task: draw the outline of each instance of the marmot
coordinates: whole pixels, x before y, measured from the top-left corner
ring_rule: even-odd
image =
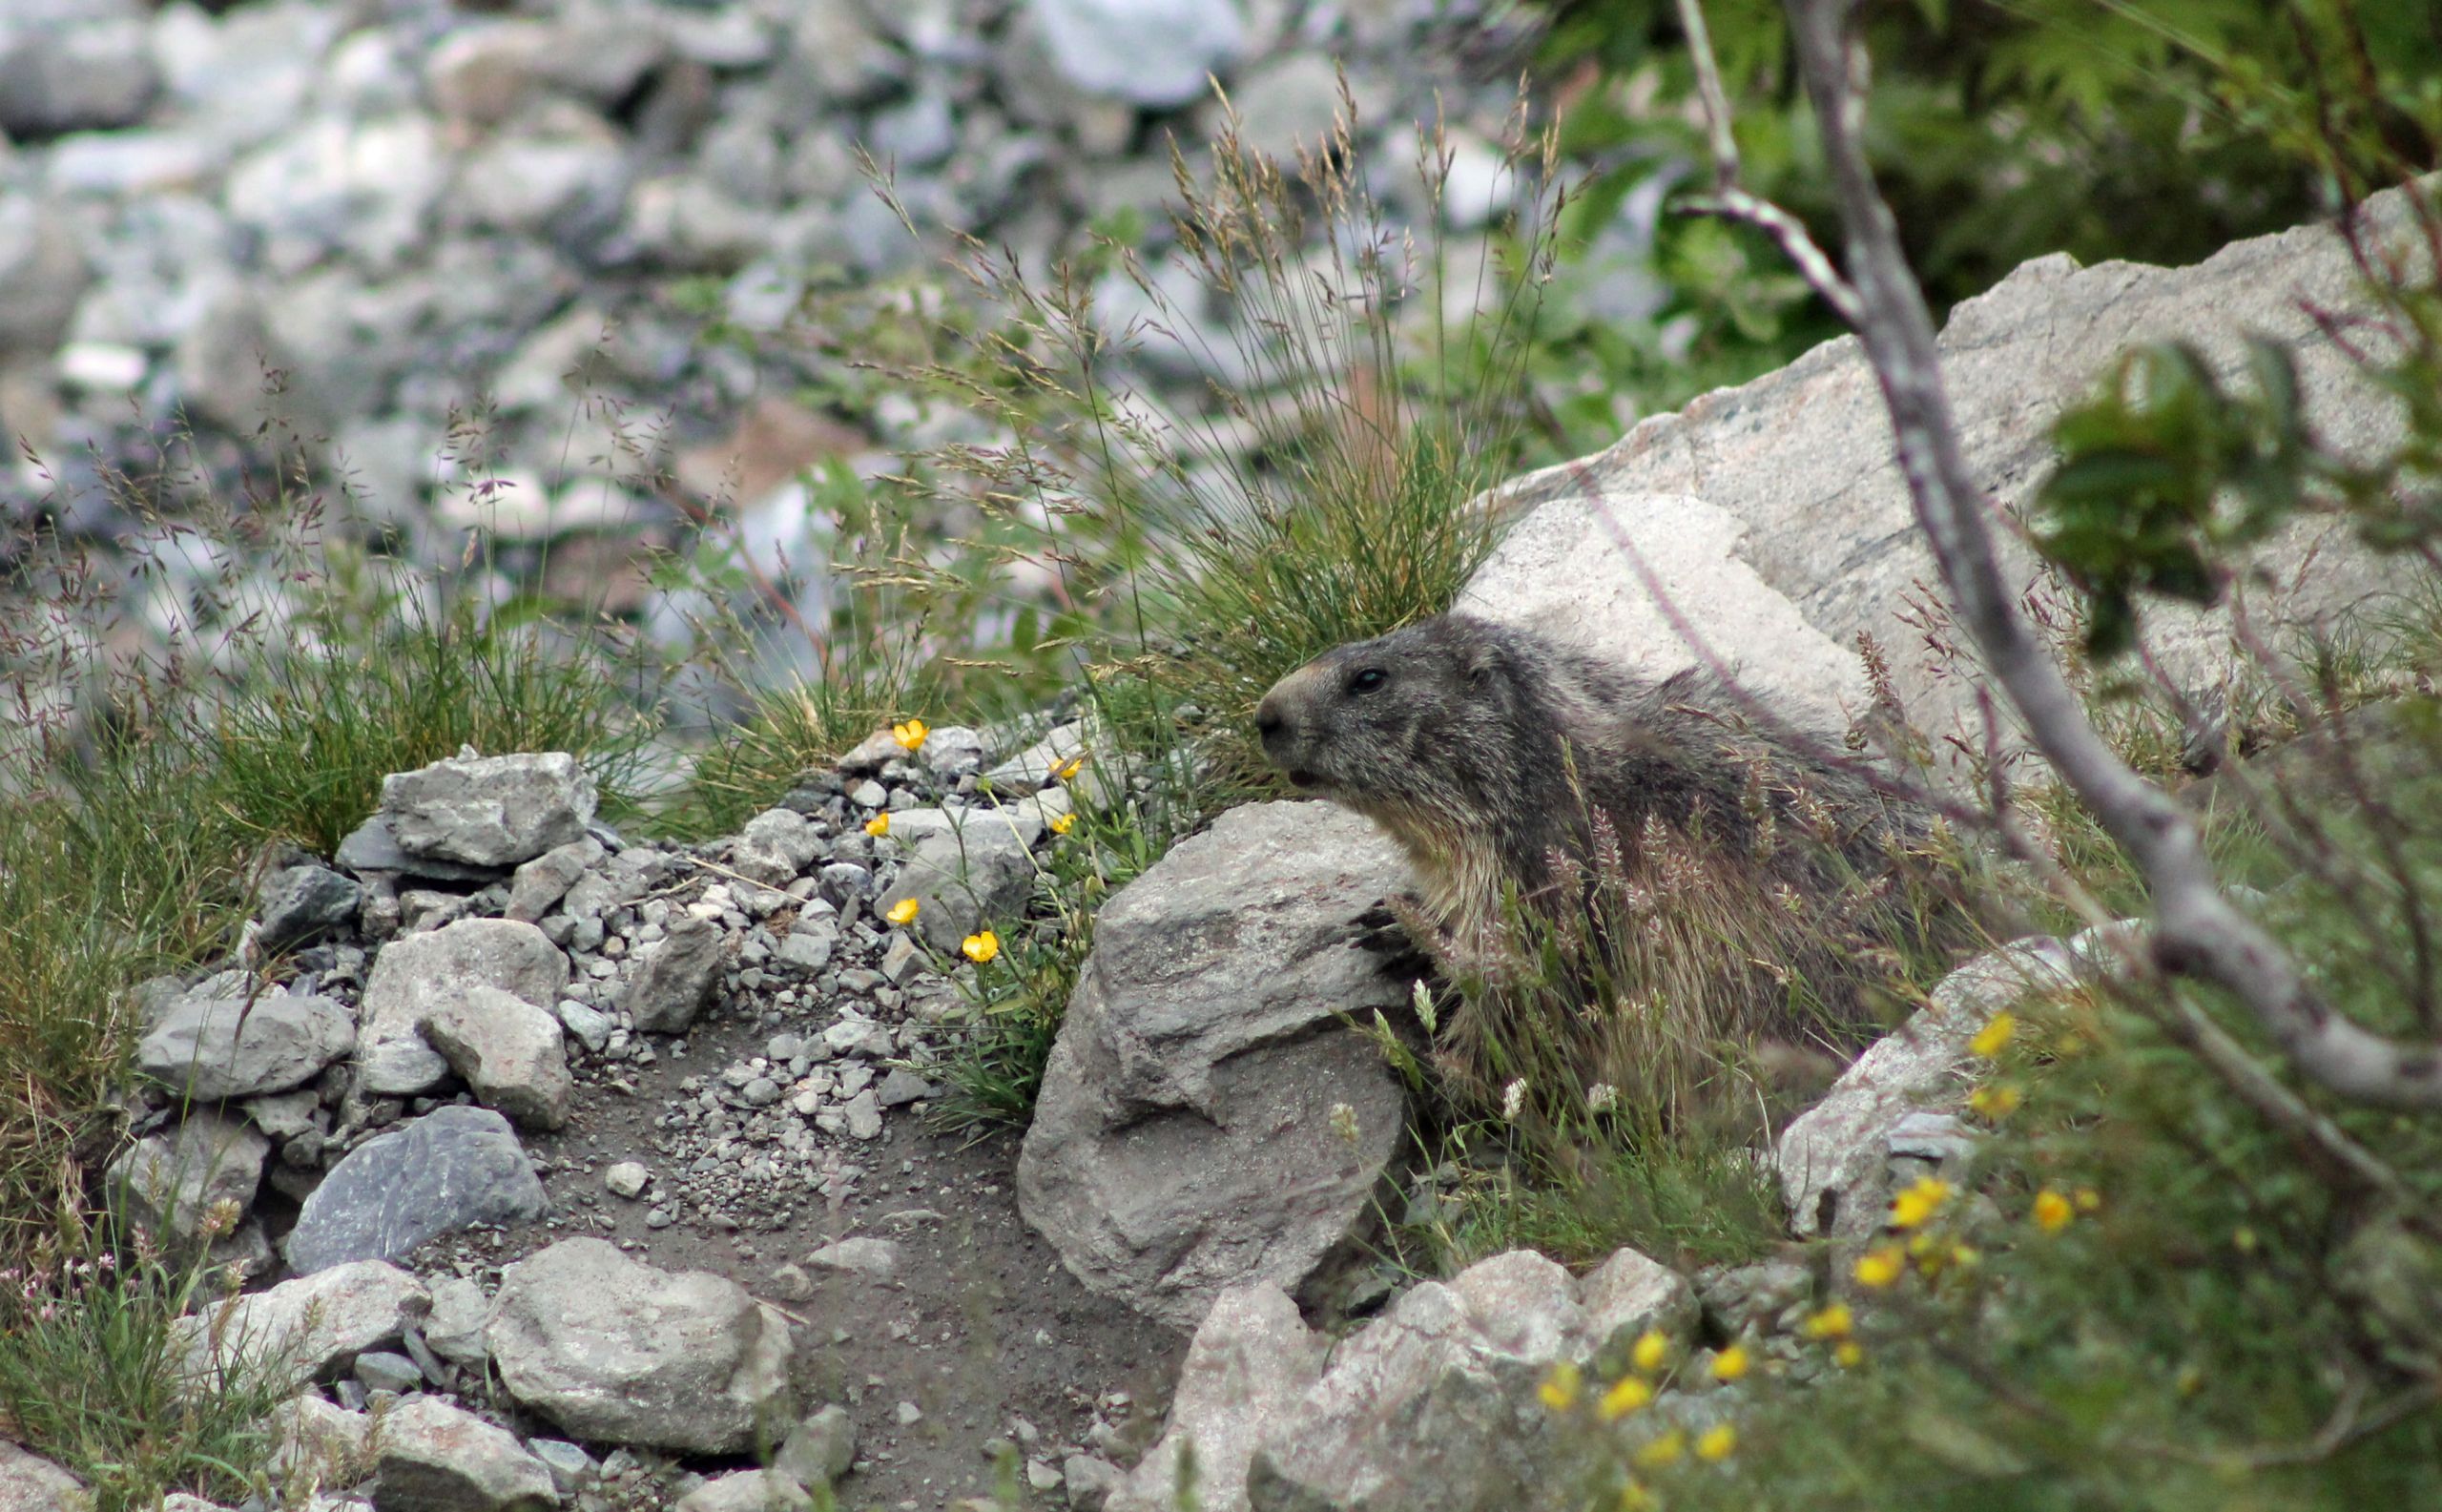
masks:
[[[1885,947],[1928,915],[1889,875],[1905,854],[1924,851],[1930,826],[1908,805],[1885,800],[1865,779],[1745,729],[1732,700],[1692,673],[1653,684],[1535,633],[1450,613],[1330,652],[1283,678],[1260,700],[1255,722],[1266,755],[1296,787],[1371,817],[1398,841],[1418,870],[1429,950],[1480,962],[1500,944],[1508,893],[1548,917],[1580,916],[1606,877],[1620,895],[1611,918],[1645,920],[1638,952],[1608,990],[1663,1001],[1671,1014],[1697,1011],[1700,1032],[1787,1035],[1852,1049],[1865,1036],[1863,986],[1886,979],[1896,963]],[[1801,978],[1812,997],[1797,1005],[1790,987]]]

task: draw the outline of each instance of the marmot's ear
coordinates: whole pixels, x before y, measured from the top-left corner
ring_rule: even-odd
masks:
[[[1462,657],[1462,673],[1471,687],[1481,688],[1500,678],[1505,678],[1508,669],[1507,650],[1496,640],[1486,639],[1478,641],[1466,648]]]

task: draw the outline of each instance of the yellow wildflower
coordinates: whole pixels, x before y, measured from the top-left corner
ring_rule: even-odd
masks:
[[[1674,1428],[1643,1445],[1633,1455],[1634,1462],[1641,1468],[1658,1468],[1676,1463],[1686,1451],[1686,1437],[1682,1430]]]
[[[1632,1347],[1631,1359],[1636,1370],[1648,1374],[1659,1371],[1667,1361],[1670,1350],[1670,1341],[1667,1336],[1658,1329],[1648,1329],[1639,1336]]]
[[[1084,756],[1076,756],[1055,765],[1051,770],[1051,775],[1054,779],[1064,782],[1073,780],[1080,773],[1085,763]]]
[[[2020,1105],[2022,1095],[2018,1088],[2004,1085],[1978,1087],[1969,1095],[1969,1105],[1972,1110],[1988,1121],[1997,1123],[2010,1114]]]
[[[1854,1278],[1864,1286],[1876,1289],[1887,1288],[1899,1279],[1905,1269],[1905,1254],[1898,1245],[1888,1245],[1872,1250],[1858,1259],[1853,1270]]]
[[[904,926],[915,920],[920,910],[919,901],[913,898],[907,898],[891,907],[884,916],[894,925]]]
[[[1048,819],[1048,826],[1055,835],[1066,835],[1071,831],[1076,821],[1075,813],[1060,813]]]
[[[2014,1013],[2004,1010],[1997,1014],[1969,1043],[1969,1048],[1976,1056],[1989,1058],[1997,1056],[2011,1043],[2016,1031],[2016,1021]]]
[[[2073,1201],[2057,1191],[2048,1188],[2038,1193],[2034,1201],[2031,1215],[2037,1226],[2045,1232],[2057,1232],[2072,1220],[2075,1211]]]
[[[1890,1222],[1893,1227],[1902,1230],[1917,1229],[1930,1220],[1950,1198],[1953,1189],[1948,1182],[1930,1175],[1920,1178],[1893,1200]]]
[[[1630,1375],[1624,1377],[1605,1392],[1598,1404],[1598,1414],[1604,1422],[1615,1421],[1650,1404],[1655,1396],[1650,1384],[1641,1377]]]
[[[1622,1488],[1619,1501],[1619,1512],[1650,1512],[1656,1503],[1651,1492],[1640,1482],[1630,1480]]]
[[[1834,1349],[1832,1357],[1840,1368],[1852,1368],[1862,1362],[1863,1353],[1861,1346],[1852,1339],[1844,1339]]]
[[[966,958],[980,964],[987,963],[994,959],[1000,951],[1000,944],[995,934],[987,929],[979,933],[967,936],[962,941],[961,951]]]
[[[1708,1462],[1720,1462],[1735,1451],[1737,1441],[1734,1426],[1725,1421],[1707,1430],[1696,1440],[1695,1452],[1698,1458]]]
[[[2098,1191],[2091,1187],[2080,1187],[2074,1192],[2074,1204],[2080,1212],[2093,1212],[2100,1208],[2101,1199]]]
[[[1574,1363],[1563,1360],[1553,1368],[1539,1388],[1539,1398],[1547,1408],[1555,1412],[1565,1412],[1576,1404],[1582,1389],[1582,1375]]]
[[[1801,1330],[1805,1336],[1813,1339],[1847,1338],[1853,1331],[1853,1317],[1851,1308],[1844,1302],[1835,1302],[1804,1319]]]
[[[890,816],[886,812],[880,813],[863,824],[863,830],[869,837],[880,838],[886,836],[890,828]]]
[[[1742,1343],[1733,1343],[1716,1355],[1710,1368],[1714,1378],[1726,1382],[1735,1381],[1747,1375],[1751,1367],[1750,1354]]]
[[[895,740],[902,749],[912,752],[919,750],[923,744],[930,733],[929,728],[922,720],[911,718],[907,722],[891,725],[891,733]]]

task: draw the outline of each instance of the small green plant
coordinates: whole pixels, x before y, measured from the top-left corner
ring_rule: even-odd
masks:
[[[0,1418],[10,1433],[76,1475],[93,1492],[97,1512],[135,1512],[158,1505],[164,1493],[180,1490],[217,1501],[235,1501],[259,1488],[277,1440],[271,1413],[298,1388],[292,1373],[238,1357],[198,1366],[191,1353],[190,1327],[214,1314],[221,1272],[199,1259],[177,1262],[138,1235],[125,1256],[89,1233],[83,1241],[40,1245],[26,1260],[0,1273]]]

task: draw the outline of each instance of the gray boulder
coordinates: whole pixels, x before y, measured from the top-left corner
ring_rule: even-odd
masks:
[[[214,1102],[282,1091],[305,1084],[352,1048],[357,1035],[353,1017],[345,1006],[328,998],[275,991],[251,999],[189,995],[176,1000],[138,1043],[134,1059],[138,1072],[197,1102]]]
[[[1673,626],[1666,599],[1710,653],[1801,725],[1836,730],[1863,699],[1856,636],[1868,633],[1892,655],[1894,687],[1914,724],[1935,738],[1959,731],[1982,750],[1977,680],[1930,663],[1911,617],[1915,584],[1937,580],[1897,465],[1882,399],[1857,342],[1845,337],[1744,386],[1705,394],[1676,413],[1645,420],[1606,451],[1522,478],[1488,497],[1492,507],[1521,517],[1461,597],[1460,607],[1584,642],[1655,676],[1704,660]],[[2367,296],[2346,241],[2320,224],[2233,244],[2195,266],[2172,269],[2116,262],[2084,269],[2061,254],[2026,262],[1994,289],[1954,307],[1939,342],[1958,430],[1975,478],[2005,511],[2021,514],[2055,461],[2050,427],[2131,344],[2174,338],[2198,342],[2214,361],[2235,366],[2243,339],[2256,333],[2296,345],[2305,407],[2320,437],[2351,454],[2370,454],[2397,441],[2402,418],[2316,318],[2363,311]],[[2399,588],[2411,568],[2370,553],[2341,521],[2310,515],[2259,546],[2259,560],[2278,567],[2247,590],[2255,632],[2268,637]],[[2159,606],[2147,611],[2155,665],[2191,690],[2219,684],[2233,655],[2227,615]],[[2368,201],[2377,236],[2408,235],[2409,202],[2394,190]],[[2032,558],[2003,530],[2005,577],[2027,581]]]
[[[1423,1282],[1402,1296],[1389,1314],[1335,1346],[1324,1372],[1277,1432],[1265,1436],[1248,1466],[1248,1505],[1262,1512],[1289,1507],[1380,1512],[1424,1505],[1558,1509],[1582,1505],[1593,1476],[1612,1450],[1575,1433],[1539,1399],[1539,1388],[1563,1361],[1601,1380],[1627,1372],[1627,1343],[1647,1327],[1685,1336],[1696,1323],[1696,1299],[1687,1281],[1632,1251],[1622,1251],[1582,1285],[1553,1260],[1521,1250],[1478,1262],[1446,1283]]]
[[[508,920],[469,919],[437,930],[394,940],[377,955],[364,990],[357,1061],[363,1090],[383,1096],[422,1093],[440,1083],[449,1070],[446,1059],[426,1041],[422,1028],[433,1011],[477,986],[493,987],[547,1010],[568,981],[568,960],[536,926]]]
[[[1178,847],[1107,903],[1047,1068],[1017,1171],[1021,1212],[1088,1287],[1180,1328],[1193,1327],[1226,1288],[1265,1280],[1294,1292],[1366,1225],[1403,1134],[1404,1094],[1370,1038],[1339,1022],[1396,1006],[1411,990],[1356,943],[1357,916],[1406,884],[1406,867],[1391,842],[1363,818],[1320,803],[1272,803],[1237,809]]]
[[[541,1512],[561,1502],[548,1468],[505,1429],[433,1397],[418,1397],[400,1402],[383,1417],[377,1440],[376,1478],[372,1498],[376,1512]]]
[[[757,1303],[738,1283],[704,1272],[668,1273],[631,1259],[602,1239],[575,1238],[562,1241],[507,1269],[486,1330],[493,1367],[512,1398],[576,1437],[707,1454],[733,1454],[753,1445],[758,1427],[777,1430],[789,1410],[790,1330],[783,1316]]]
[[[399,846],[409,853],[476,866],[507,868],[528,861],[554,847],[581,840],[596,808],[595,783],[575,757],[563,752],[489,757],[459,756],[384,777],[380,810]]]
[[[629,984],[624,1004],[634,1028],[641,1031],[675,1034],[687,1030],[709,999],[729,958],[728,941],[721,927],[712,921],[687,916],[671,921],[664,939],[640,960]]]
[[[542,1184],[506,1118],[486,1108],[445,1107],[359,1146],[339,1162],[305,1199],[286,1244],[287,1259],[299,1273],[309,1274],[354,1262],[401,1257],[433,1237],[479,1223],[504,1224],[540,1217],[546,1206]]]
[[[427,1312],[430,1295],[416,1276],[383,1261],[357,1261],[288,1281],[177,1321],[177,1339],[191,1372],[228,1371],[244,1362],[290,1368],[300,1379],[328,1379],[340,1373],[361,1353],[399,1340],[405,1329]]]
[[[567,1121],[574,1087],[567,1064],[561,1022],[550,1011],[497,988],[475,984],[461,997],[436,1006],[424,1022],[424,1035],[486,1106],[497,1108],[523,1128],[559,1129]]]
[[[198,1108],[174,1129],[140,1140],[109,1166],[106,1176],[113,1210],[126,1222],[181,1248],[231,1234],[251,1210],[270,1148],[268,1139],[243,1122]]]
[[[1630,1342],[1648,1328],[1686,1341],[1697,1322],[1697,1297],[1685,1279],[1631,1250],[1623,1250],[1581,1283],[1549,1258],[1520,1250],[1480,1261],[1447,1282],[1420,1282],[1384,1315],[1335,1344],[1305,1328],[1288,1296],[1267,1284],[1227,1292],[1195,1334],[1165,1437],[1108,1498],[1109,1512],[1159,1512],[1171,1506],[1179,1458],[1192,1447],[1201,1504],[1211,1512],[1350,1512],[1426,1506],[1535,1508],[1574,1506],[1604,1449],[1574,1434],[1539,1400],[1538,1389],[1563,1361],[1601,1380],[1625,1374]]]

